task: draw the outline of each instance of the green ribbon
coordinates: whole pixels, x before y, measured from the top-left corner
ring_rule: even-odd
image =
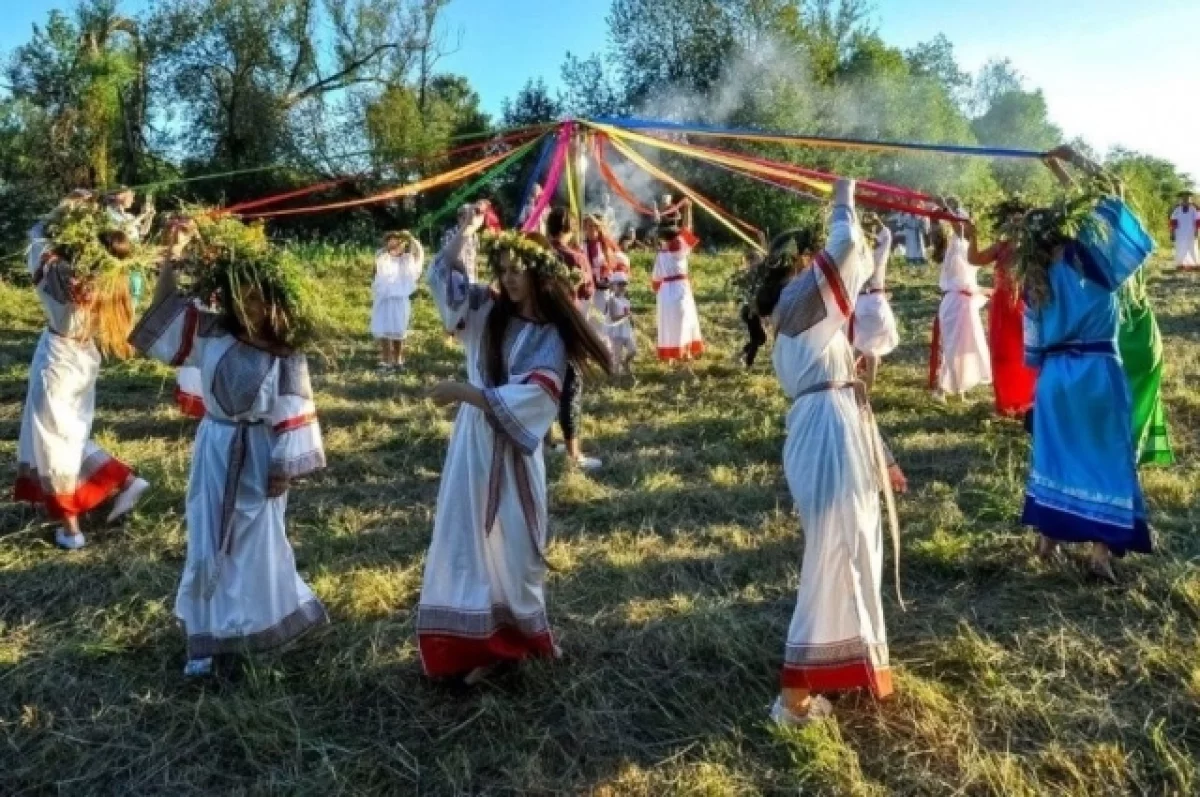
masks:
[[[466,198],[496,180],[506,172],[544,138],[543,134],[515,150],[506,158],[486,172],[473,182],[464,186],[454,193],[442,207],[436,211],[423,217],[416,229],[418,234],[430,227],[458,208]]]

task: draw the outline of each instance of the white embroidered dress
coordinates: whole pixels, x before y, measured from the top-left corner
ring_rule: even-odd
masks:
[[[297,478],[323,468],[326,462],[304,354],[280,357],[249,345],[224,332],[216,317],[177,293],[149,309],[130,339],[140,352],[164,362],[185,362],[200,368],[206,416],[197,428],[186,504],[187,556],[174,607],[186,635],[189,659],[224,653],[256,651],[280,646],[328,619],[322,605],[297,572],[293,552],[286,535],[287,495],[267,498],[268,481],[273,477]]]
[[[411,249],[396,257],[383,250],[376,254],[376,271],[373,287],[373,304],[371,318],[371,335],[378,340],[402,341],[407,339],[411,320],[411,297],[416,291],[423,267],[424,251],[420,244],[414,239],[410,244]]]
[[[482,336],[494,300],[485,286],[470,285],[438,257],[427,278],[447,330],[455,330],[465,349],[469,383],[483,391],[488,411],[464,404],[458,412],[443,470],[432,540],[427,556],[417,619],[419,649],[425,673],[432,677],[453,676],[502,661],[557,655],[546,612],[544,549],[548,541],[546,475],[541,442],[558,414],[560,393],[567,362],[563,343],[555,327],[514,318],[509,324],[503,344],[506,382],[490,385],[483,365]]]
[[[1175,255],[1176,266],[1188,269],[1200,268],[1200,244],[1198,244],[1198,233],[1200,233],[1200,207],[1193,204],[1186,207],[1181,204],[1174,208],[1170,218],[1170,228],[1174,237]]]
[[[691,231],[685,229],[672,240],[661,245],[655,261],[652,277],[652,286],[657,296],[657,352],[660,360],[667,361],[702,355],[704,347],[699,317],[690,282],[688,257],[700,241]]]
[[[950,241],[943,261],[939,286],[943,294],[935,324],[934,340],[939,344],[931,354],[937,359],[938,367],[930,371],[935,374],[933,388],[948,394],[964,393],[980,385],[990,385],[992,381],[991,360],[987,338],[980,311],[988,304],[988,298],[981,290],[977,281],[978,268],[968,263],[969,241],[956,234]]]
[[[611,353],[615,360],[619,362],[628,356],[636,356],[637,351],[632,319],[632,304],[628,296],[619,296],[614,293],[609,297],[606,309],[606,320],[605,329]]]
[[[854,311],[853,334],[853,346],[857,351],[879,357],[885,356],[895,350],[900,340],[896,320],[886,293],[886,271],[891,256],[893,236],[890,230],[884,226],[878,234],[873,256],[874,270],[858,297]]]
[[[17,451],[17,477],[14,492],[15,500],[43,505],[51,518],[75,517],[95,508],[120,489],[132,471],[90,439],[95,410],[95,387],[102,358],[89,333],[89,313],[73,301],[72,269],[49,253],[41,224],[31,230],[27,264],[37,295],[47,316],[47,325],[40,338],[31,363],[28,390],[23,412]]]
[[[783,468],[804,529],[805,549],[797,601],[788,634],[782,680],[783,688],[803,688],[818,692],[865,688],[882,697],[891,692],[891,678],[880,590],[883,558],[879,466],[875,457],[874,425],[867,422],[856,395],[854,353],[843,329],[851,311],[851,299],[871,274],[873,265],[854,210],[852,181],[838,183],[830,241],[813,266],[787,284],[771,320],[777,333],[773,354],[774,369],[786,394],[794,401],[788,419]]]

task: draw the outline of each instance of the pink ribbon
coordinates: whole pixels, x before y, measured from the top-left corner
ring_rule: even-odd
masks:
[[[555,195],[565,166],[570,140],[574,130],[574,121],[569,121],[560,126],[557,144],[552,159],[545,186],[537,202],[522,228],[522,232],[528,233],[537,231],[539,221]]]

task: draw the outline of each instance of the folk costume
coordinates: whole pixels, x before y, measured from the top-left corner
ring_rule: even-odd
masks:
[[[41,505],[52,519],[75,518],[96,508],[123,488],[132,476],[132,470],[90,439],[95,413],[95,391],[102,357],[92,337],[90,310],[78,301],[79,286],[71,264],[55,255],[42,222],[29,232],[30,246],[26,265],[48,321],[33,356],[18,443],[14,500]]]
[[[688,258],[700,241],[690,229],[667,227],[662,234],[652,274],[652,286],[657,298],[657,354],[660,361],[671,361],[701,356],[705,352],[698,312],[690,283]]]
[[[1033,426],[1032,457],[1022,521],[1054,541],[1105,543],[1117,557],[1129,551],[1152,551],[1144,499],[1138,478],[1131,395],[1118,353],[1119,306],[1117,293],[1144,262],[1154,247],[1140,222],[1121,200],[1107,199],[1101,202],[1093,216],[1104,229],[1101,234],[1086,230],[1048,270],[1050,297],[1042,304],[1025,309],[1026,361],[1039,370]]]
[[[202,661],[218,654],[260,651],[278,647],[327,620],[325,609],[297,572],[293,551],[286,536],[287,494],[272,498],[266,495],[271,479],[302,477],[326,466],[305,354],[281,356],[245,342],[227,330],[219,317],[177,291],[162,298],[147,312],[131,336],[131,343],[145,355],[169,364],[183,363],[198,368],[206,416],[197,428],[186,505],[187,557],[174,607],[186,637],[189,662]]]
[[[858,296],[850,326],[852,343],[856,351],[881,358],[895,350],[900,340],[896,320],[886,293],[886,274],[892,247],[892,233],[887,227],[880,228],[872,255],[874,269]]]
[[[992,384],[992,373],[988,344],[980,313],[988,301],[977,282],[978,268],[971,265],[968,259],[968,241],[956,233],[948,243],[943,261],[939,286],[943,295],[934,324],[929,373],[930,389],[937,394],[963,394],[981,384]]]
[[[464,403],[459,409],[442,474],[433,536],[427,557],[417,619],[419,651],[425,673],[432,677],[454,676],[505,661],[558,655],[546,612],[544,551],[549,537],[543,440],[559,412],[559,400],[567,368],[566,349],[555,326],[513,316],[503,338],[505,381],[494,385],[488,378],[484,358],[484,329],[495,300],[489,288],[469,284],[440,257],[430,269],[428,280],[446,329],[456,329],[465,349],[468,381],[483,392],[488,410]]]
[[[804,689],[816,692],[867,689],[880,698],[892,693],[892,680],[880,590],[883,562],[881,490],[888,487],[886,471],[889,460],[855,374],[855,356],[843,329],[853,309],[853,298],[872,275],[874,263],[855,214],[853,181],[841,180],[837,185],[830,238],[814,265],[786,285],[771,320],[777,335],[773,353],[774,369],[785,392],[794,403],[787,417],[784,469],[806,536],[798,599],[788,633],[782,683],[784,689]]]
[[[370,326],[372,337],[377,340],[402,341],[407,340],[411,319],[411,297],[416,291],[423,268],[424,251],[420,243],[412,237],[406,243],[405,251],[398,255],[392,255],[384,248],[376,254],[376,270],[372,289],[373,301]]]

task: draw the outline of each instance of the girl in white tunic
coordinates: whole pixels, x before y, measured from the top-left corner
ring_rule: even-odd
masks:
[[[424,252],[420,243],[407,231],[387,234],[385,245],[376,255],[376,271],[373,287],[373,304],[371,320],[371,334],[379,342],[380,350],[379,370],[386,371],[400,369],[404,364],[404,350],[411,319],[411,297],[416,290],[423,267]]]
[[[129,351],[124,339],[131,324],[132,309],[127,280],[115,280],[113,296],[98,296],[95,285],[77,279],[73,261],[75,254],[46,237],[71,216],[80,213],[102,215],[83,194],[67,200],[50,218],[31,229],[27,264],[37,296],[48,318],[30,366],[29,386],[19,435],[15,500],[41,505],[50,517],[62,523],[55,533],[56,544],[67,550],[81,549],[86,542],[77,519],[120,492],[107,520],[114,521],[131,510],[150,484],[136,477],[130,468],[102,449],[90,438],[95,410],[95,388],[103,352],[123,358]],[[132,253],[132,245],[123,231],[104,232],[102,242],[110,256],[125,259]]]
[[[699,242],[692,230],[692,208],[689,200],[685,200],[681,228],[678,218],[666,218],[660,230],[660,242],[652,276],[652,286],[657,296],[658,359],[668,362],[685,361],[701,355],[704,348],[698,313],[690,283],[688,258]]]
[[[987,338],[980,312],[989,299],[977,281],[978,268],[969,263],[969,242],[959,225],[955,225],[943,261],[939,285],[943,296],[934,325],[929,378],[935,401],[944,402],[947,395],[962,395],[979,385],[990,385],[992,381],[991,361]]]
[[[542,441],[559,412],[559,396],[568,362],[581,369],[592,363],[608,371],[607,349],[575,305],[569,269],[553,254],[548,241],[509,232],[485,239],[489,263],[499,282],[498,290],[469,284],[457,260],[464,236],[457,236],[431,267],[428,280],[447,329],[456,329],[467,353],[467,382],[442,382],[431,391],[431,399],[442,405],[460,404],[443,471],[432,541],[427,557],[417,619],[418,644],[425,673],[431,677],[464,676],[473,684],[499,662],[558,655],[546,613],[544,552],[548,541],[546,480]]]
[[[206,416],[197,429],[186,504],[187,556],[174,607],[186,637],[188,662],[184,673],[193,677],[211,673],[215,655],[260,651],[280,646],[328,619],[322,604],[299,576],[284,526],[290,482],[324,467],[325,460],[305,355],[288,348],[275,322],[289,315],[270,287],[244,288],[238,300],[231,300],[234,291],[228,283],[218,292],[222,313],[207,312],[177,290],[174,268],[170,263],[160,276],[155,302],[134,331],[130,341],[142,353],[165,362],[184,362],[201,369]]]
[[[1170,229],[1175,248],[1175,265],[1182,270],[1194,270],[1200,267],[1200,245],[1197,238],[1200,233],[1200,210],[1193,202],[1191,192],[1183,192],[1180,196],[1180,204],[1173,209],[1170,219]]]
[[[633,324],[632,305],[627,293],[628,279],[627,272],[619,270],[613,273],[611,280],[611,295],[608,300],[606,310],[606,331],[612,356],[615,372],[632,376],[632,362],[638,356]]]
[[[899,343],[899,335],[895,318],[886,293],[886,272],[892,249],[892,232],[876,218],[873,222],[875,237],[875,245],[872,255],[874,270],[859,294],[851,326],[853,347],[864,356],[866,374],[865,379],[868,390],[874,386],[881,359],[895,350]]]
[[[818,693],[866,688],[879,698],[892,693],[892,682],[880,592],[883,557],[880,490],[905,487],[903,475],[885,452],[855,373],[854,353],[843,329],[852,311],[852,299],[873,272],[873,262],[854,213],[854,182],[844,179],[837,184],[830,239],[811,266],[787,281],[815,240],[813,230],[780,237],[771,248],[766,284],[756,292],[758,309],[777,331],[772,362],[783,388],[794,403],[787,420],[788,435],[784,451],[785,474],[805,532],[805,549],[797,602],[788,634],[781,693],[772,712],[775,721],[791,725],[829,714],[832,706]],[[797,245],[794,256],[787,251],[792,240]]]

